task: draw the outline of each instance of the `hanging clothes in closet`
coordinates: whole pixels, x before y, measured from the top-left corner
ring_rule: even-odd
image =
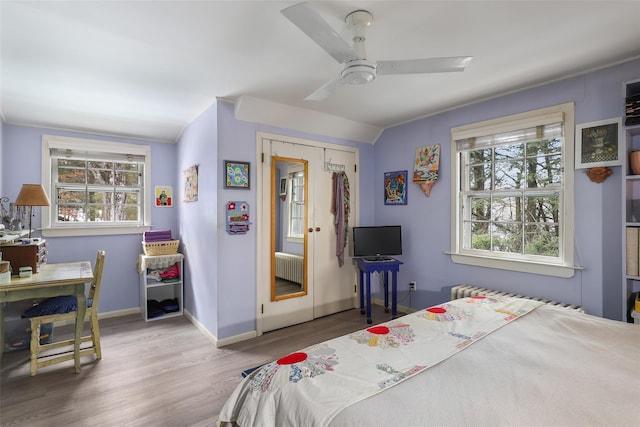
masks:
[[[347,244],[348,235],[348,221],[350,210],[350,192],[349,181],[346,173],[343,171],[341,172],[333,172],[332,177],[333,184],[332,211],[334,214],[334,222],[336,235],[336,255],[338,259],[338,263],[341,268],[344,264],[344,251]]]

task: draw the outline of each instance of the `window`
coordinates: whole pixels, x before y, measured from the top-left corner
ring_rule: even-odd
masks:
[[[42,159],[43,184],[48,192],[51,202],[51,207],[43,209],[43,235],[51,236],[141,233],[150,222],[150,205],[147,201],[149,185],[147,172],[150,166],[150,146],[128,144],[44,135],[43,140],[43,152]]]
[[[287,238],[294,240],[304,239],[305,215],[305,197],[304,190],[305,186],[304,177],[304,166],[296,166],[289,169],[287,182],[290,196],[288,206],[288,227]]]
[[[454,262],[564,277],[573,277],[573,103],[558,106],[460,127],[452,128],[452,170],[456,171],[453,182],[452,211],[454,218],[451,231],[452,257]]]

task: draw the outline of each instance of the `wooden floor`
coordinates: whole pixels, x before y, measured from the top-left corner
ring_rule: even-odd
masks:
[[[42,368],[34,378],[29,375],[28,350],[5,353],[2,359],[0,377],[0,426],[9,426],[214,426],[221,407],[240,381],[243,370],[272,361],[282,356],[322,341],[367,327],[366,321],[357,308],[299,325],[267,333],[260,337],[220,348],[216,347],[183,316],[145,323],[138,314],[100,320],[101,330],[103,359],[95,362],[93,356],[83,358],[81,374],[73,374],[73,361]],[[392,317],[381,307],[374,306],[373,314],[374,324],[386,321]],[[56,340],[71,335],[70,325],[54,330]]]

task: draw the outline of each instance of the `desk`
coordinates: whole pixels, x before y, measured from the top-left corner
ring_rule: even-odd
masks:
[[[386,261],[369,261],[365,258],[355,258],[360,274],[360,304],[361,314],[365,314],[365,296],[366,298],[366,307],[367,323],[372,324],[371,311],[371,297],[370,276],[372,272],[377,272],[384,273],[384,294],[385,312],[388,312],[388,307],[389,303],[388,298],[388,272],[392,272],[392,287],[391,291],[392,297],[392,316],[395,320],[397,316],[397,273],[402,262],[392,258]],[[366,273],[366,293],[364,287],[364,276]]]
[[[12,276],[11,281],[5,284],[0,284],[0,342],[3,346],[0,350],[0,358],[4,349],[4,302],[10,302],[34,298],[45,298],[55,296],[75,294],[77,298],[78,312],[76,322],[74,352],[75,373],[80,373],[80,343],[86,312],[86,303],[85,284],[90,282],[93,278],[91,263],[87,261],[79,262],[43,265],[40,272],[28,277],[21,278],[17,276]]]

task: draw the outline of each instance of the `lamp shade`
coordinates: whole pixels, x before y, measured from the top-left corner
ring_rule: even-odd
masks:
[[[50,206],[50,201],[42,185],[40,184],[23,184],[21,189],[14,203],[17,206]]]

